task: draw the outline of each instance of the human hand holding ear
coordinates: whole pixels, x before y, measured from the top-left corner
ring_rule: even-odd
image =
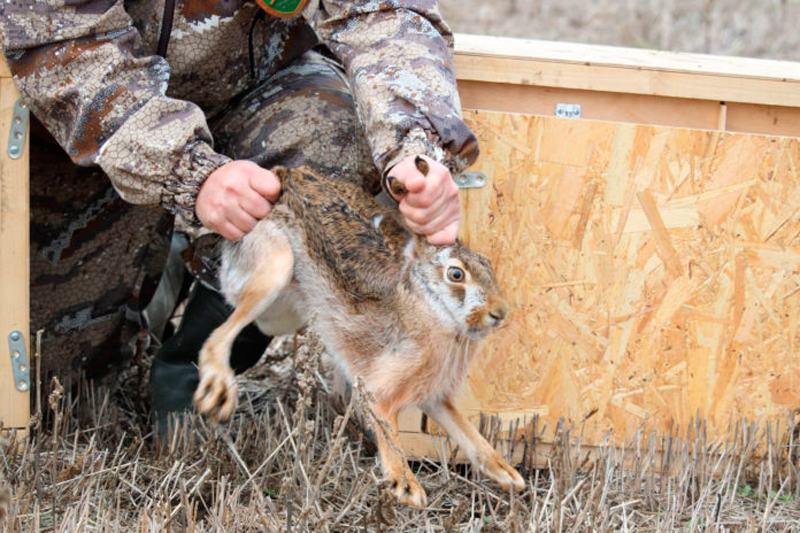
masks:
[[[460,201],[458,189],[448,168],[425,155],[412,155],[400,161],[388,173],[390,184],[395,181],[394,186],[390,186],[391,193],[399,203],[399,210],[411,230],[426,237],[429,243],[436,245],[447,245],[455,243],[460,223]]]

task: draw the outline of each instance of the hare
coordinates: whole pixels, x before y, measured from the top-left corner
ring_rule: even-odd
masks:
[[[227,321],[217,328],[205,343],[199,357],[200,383],[193,399],[199,412],[217,420],[226,420],[236,408],[237,388],[228,360],[232,341],[245,326],[254,321],[266,335],[288,334],[308,324],[350,380],[359,375],[373,398],[369,405],[379,423],[374,427],[383,473],[390,481],[399,502],[417,507],[426,506],[426,493],[410,470],[402,453],[397,430],[398,413],[410,406],[418,406],[451,436],[477,468],[506,489],[522,490],[525,485],[520,474],[499,455],[456,407],[452,398],[464,380],[477,344],[506,318],[507,309],[488,259],[458,243],[451,246],[434,246],[405,227],[396,211],[382,205],[358,185],[322,176],[305,167],[290,170],[280,167],[272,169],[282,183],[282,193],[271,214],[239,243],[225,243],[220,277],[223,293],[235,309]],[[428,167],[424,159],[417,157],[417,168],[426,175]]]

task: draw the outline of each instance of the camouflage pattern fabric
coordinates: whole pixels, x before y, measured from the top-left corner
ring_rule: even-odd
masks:
[[[151,206],[137,206],[123,201],[100,169],[76,167],[41,127],[34,125],[30,148],[31,181],[31,333],[44,328],[41,368],[43,385],[47,386],[51,375],[56,374],[66,386],[74,384],[82,372],[98,377],[134,355],[136,334],[146,328],[141,315],[155,288],[169,248],[173,217],[162,209]]]
[[[72,166],[54,143],[47,143],[40,133],[32,144],[32,318],[34,329],[45,329],[44,377],[57,372],[62,379],[73,381],[81,371],[100,376],[122,357],[133,355],[135,334],[147,328],[140,318],[140,310],[147,304],[168,250],[173,217],[160,209],[123,202],[101,170]],[[307,165],[325,174],[356,183],[375,193],[380,190],[380,175],[371,158],[349,89],[335,63],[311,51],[236,101],[210,125],[220,149],[233,158],[250,159],[266,167],[281,164],[291,166]],[[218,288],[219,235],[207,235],[195,240],[185,254],[193,274],[209,287]]]
[[[320,54],[312,51],[245,94],[210,123],[219,150],[234,159],[249,159],[266,168],[280,165],[291,167],[307,165],[323,174],[358,184],[374,194],[380,191],[381,175],[373,161],[355,110],[353,99],[339,65]],[[189,266],[194,275],[210,287],[218,290],[219,246],[220,236],[206,235],[195,241],[187,253]]]
[[[435,0],[311,0],[299,18],[283,19],[267,15],[251,0],[178,0],[166,59],[155,56],[165,0],[9,0],[0,4],[2,47],[16,81],[33,112],[73,161],[84,168],[37,166],[32,167],[32,329],[46,328],[47,370],[103,370],[114,354],[127,351],[134,333],[145,327],[139,316],[165,259],[172,218],[155,204],[174,216],[179,228],[198,228],[194,205],[199,188],[210,173],[233,158],[249,158],[265,166],[307,164],[323,173],[358,181],[375,193],[383,173],[405,156],[420,152],[448,165],[455,175],[477,157],[477,141],[461,119],[450,53],[453,36],[439,15]],[[216,284],[215,236],[197,240],[188,259],[194,273],[210,286]],[[337,64],[310,50],[321,42],[333,54]],[[32,160],[44,163],[53,157],[33,146]]]
[[[212,148],[213,138],[206,122],[238,95],[278,71],[319,42],[328,47],[344,67],[373,158],[382,172],[409,154],[422,153],[448,165],[455,174],[477,157],[477,143],[461,118],[451,58],[452,34],[440,16],[435,0],[311,0],[300,17],[285,19],[268,16],[251,0],[177,0],[174,23],[166,60],[155,55],[165,0],[9,0],[0,5],[0,28],[3,34],[3,48],[17,82],[32,109],[74,161],[81,165],[99,165],[109,176],[123,200],[138,204],[159,204],[189,224],[198,224],[193,207],[199,187],[209,174],[230,159]]]

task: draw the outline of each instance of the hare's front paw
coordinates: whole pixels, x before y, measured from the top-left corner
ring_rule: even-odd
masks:
[[[392,491],[398,502],[402,504],[417,508],[424,508],[427,503],[427,499],[425,491],[417,479],[409,470],[397,476],[390,476]]]
[[[215,365],[202,365],[200,371],[200,382],[193,399],[198,412],[218,421],[225,421],[233,414],[237,403],[238,390],[232,370],[226,367],[215,367]]]
[[[526,488],[526,484],[520,474],[511,466],[495,451],[493,452],[482,466],[481,470],[489,477],[500,485],[506,490],[522,491]]]

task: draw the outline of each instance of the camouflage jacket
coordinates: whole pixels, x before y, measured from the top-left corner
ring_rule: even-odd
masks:
[[[33,111],[78,165],[100,165],[124,200],[139,204],[160,204],[190,224],[198,224],[193,207],[199,187],[209,174],[230,159],[215,152],[207,121],[255,82],[275,72],[318,43],[325,44],[344,66],[375,162],[383,172],[408,154],[423,153],[443,162],[456,174],[477,157],[477,142],[462,120],[451,58],[452,34],[438,12],[436,0],[311,0],[300,16],[292,19],[277,18],[262,12],[253,0],[177,0],[166,60],[156,55],[165,0],[7,0],[0,5],[0,22],[4,52],[16,81]]]

